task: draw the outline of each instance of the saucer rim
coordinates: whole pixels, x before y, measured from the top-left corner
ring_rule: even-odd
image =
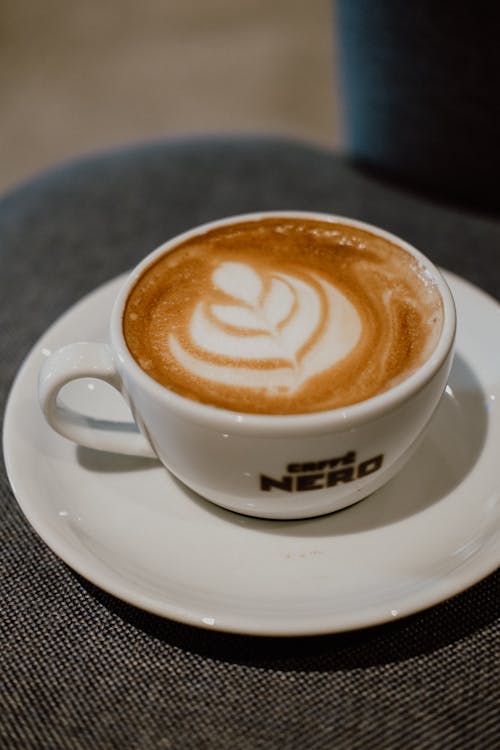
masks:
[[[356,610],[353,621],[348,614],[332,611],[312,621],[302,619],[285,627],[282,622],[274,625],[264,622],[256,615],[252,623],[241,621],[237,614],[211,623],[199,614],[189,612],[179,604],[144,595],[134,590],[134,584],[113,576],[112,572],[100,569],[90,551],[83,555],[82,548],[73,548],[54,526],[53,531],[34,499],[23,495],[22,481],[17,481],[13,452],[14,448],[9,438],[16,399],[23,391],[24,380],[29,374],[29,369],[34,366],[33,360],[44,341],[54,335],[58,328],[77,308],[85,306],[97,293],[109,292],[114,286],[118,289],[126,274],[122,274],[108,281],[87,294],[67,310],[52,323],[27,354],[12,384],[8,397],[4,415],[3,436],[3,450],[7,475],[17,502],[23,514],[37,534],[57,556],[79,574],[97,587],[118,598],[149,613],[194,626],[223,632],[243,635],[281,637],[307,636],[352,631],[381,624],[414,614],[447,600],[471,587],[495,571],[500,564],[491,539],[482,548],[480,554],[453,569],[433,586],[432,593],[425,586],[421,592],[413,593],[392,616],[387,607],[367,607],[362,617],[362,611]],[[499,307],[498,303],[492,296],[456,274],[441,269],[445,279],[451,281],[450,285],[461,284],[468,294],[480,295],[489,303]],[[462,575],[465,567],[467,575]]]

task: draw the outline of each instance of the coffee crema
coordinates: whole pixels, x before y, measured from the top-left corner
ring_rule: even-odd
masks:
[[[168,251],[146,269],[131,290],[124,310],[123,327],[127,347],[141,368],[164,387],[195,401],[240,412],[267,414],[294,414],[316,412],[352,405],[385,391],[407,377],[429,357],[439,338],[443,323],[443,303],[435,280],[413,255],[386,239],[366,230],[339,223],[302,218],[276,217],[222,225],[186,240]]]

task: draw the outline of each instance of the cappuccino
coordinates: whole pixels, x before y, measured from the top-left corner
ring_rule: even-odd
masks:
[[[284,216],[223,224],[186,240],[166,252],[143,272],[129,293],[123,316],[123,331],[128,348],[139,366],[164,387],[192,400],[225,409],[256,414],[296,414],[316,412],[352,405],[389,389],[415,371],[430,356],[440,337],[443,324],[443,302],[435,280],[414,255],[384,237],[349,224]]]

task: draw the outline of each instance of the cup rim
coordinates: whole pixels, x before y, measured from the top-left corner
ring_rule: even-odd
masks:
[[[456,330],[456,310],[452,294],[440,271],[429,258],[411,244],[394,234],[369,223],[335,214],[297,210],[270,210],[229,216],[207,222],[172,237],[143,258],[128,275],[113,305],[110,322],[110,342],[120,373],[128,370],[141,388],[154,398],[160,400],[176,413],[188,419],[223,431],[262,435],[270,434],[283,435],[315,434],[350,429],[362,423],[372,421],[396,408],[423,389],[445,362],[453,347]],[[394,386],[365,400],[348,406],[314,412],[281,415],[239,412],[194,401],[171,390],[157,382],[141,368],[129,351],[123,332],[123,313],[130,291],[143,272],[161,256],[186,240],[218,227],[250,221],[258,221],[267,218],[301,218],[343,224],[364,230],[386,239],[411,254],[430,272],[438,287],[443,303],[443,325],[439,341],[430,355],[420,367]]]

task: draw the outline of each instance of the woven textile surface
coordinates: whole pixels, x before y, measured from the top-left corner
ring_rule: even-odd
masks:
[[[325,749],[405,748],[492,749],[500,745],[498,718],[499,651],[498,647],[499,575],[493,575],[454,598],[420,614],[386,625],[351,633],[292,639],[246,637],[200,630],[150,615],[111,597],[76,575],[45,546],[20,513],[3,468],[0,481],[1,523],[1,635],[0,747],[56,750],[94,748]],[[500,294],[500,222],[492,216],[440,203],[401,189],[360,171],[336,155],[309,146],[276,139],[208,138],[150,144],[81,159],[36,177],[0,200],[0,380],[1,414],[16,370],[39,336],[75,301],[101,283],[126,270],[166,238],[206,220],[253,210],[301,208],[339,213],[375,223],[408,239],[437,263],[465,277],[498,298]]]

